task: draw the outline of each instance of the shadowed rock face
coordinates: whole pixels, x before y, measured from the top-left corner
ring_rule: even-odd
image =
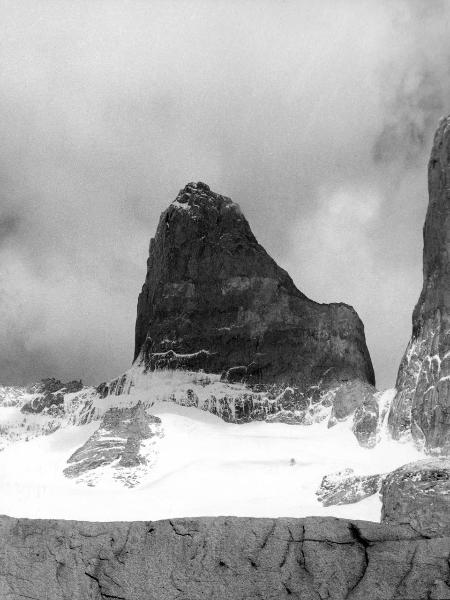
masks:
[[[296,288],[288,274],[276,264],[256,240],[247,221],[236,204],[229,199],[211,191],[207,185],[190,183],[180,192],[176,199],[161,216],[155,237],[151,240],[147,275],[138,303],[136,330],[135,359],[140,355],[147,369],[170,367],[223,374],[224,380],[250,383],[291,384],[303,389],[320,382],[333,383],[354,379],[374,383],[374,373],[365,341],[363,325],[353,308],[344,304],[319,304],[310,300]]]
[[[450,539],[446,537],[425,538],[407,526],[390,526],[360,521],[355,522],[331,518],[283,519],[261,519],[220,517],[153,522],[97,523],[16,519],[0,517],[0,597],[4,600],[32,599],[37,600],[103,600],[107,599],[134,600],[229,600],[286,599],[290,598],[339,600],[436,599],[450,598],[448,557],[450,550]]]
[[[424,240],[423,259],[423,289],[413,313],[413,329],[412,336],[400,366],[396,385],[398,392],[393,402],[389,418],[390,429],[395,439],[410,435],[429,451],[450,452],[450,242],[450,117],[441,120],[435,136],[428,168],[429,203],[423,233]]]
[[[54,378],[48,378],[29,386],[26,391],[31,394],[37,394],[34,398],[22,406],[22,412],[27,413],[45,413],[56,416],[63,412],[64,398],[65,394],[77,392],[84,388],[81,380],[76,380],[64,383]]]

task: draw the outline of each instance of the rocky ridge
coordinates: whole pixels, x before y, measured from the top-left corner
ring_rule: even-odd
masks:
[[[66,394],[76,393],[83,389],[83,385],[81,380],[76,380],[64,383],[57,379],[53,378],[46,378],[35,384],[28,387],[26,391],[33,396],[32,399],[24,403],[21,408],[22,412],[35,413],[45,413],[57,415],[63,411],[64,405],[64,398]]]
[[[83,386],[81,381],[76,381],[65,383],[53,378],[48,378],[27,387],[0,386],[0,409],[6,409],[1,416],[0,435],[0,452],[11,443],[23,440],[27,441],[33,438],[50,434],[62,427],[69,425],[81,425],[98,418],[101,413],[93,408],[95,396],[98,396],[95,387]]]
[[[395,439],[411,437],[428,451],[446,454],[450,453],[450,272],[449,268],[450,244],[450,116],[441,120],[435,136],[428,167],[429,203],[423,233],[424,242],[423,255],[423,288],[413,314],[413,327],[412,336],[400,365],[396,385],[398,392],[393,402],[389,418],[390,431]]]
[[[94,486],[102,477],[109,476],[129,487],[133,487],[139,482],[141,473],[145,473],[151,466],[155,459],[154,442],[153,438],[162,437],[161,421],[158,417],[148,414],[143,406],[139,403],[133,406],[122,408],[110,408],[103,417],[97,430],[67,461],[69,465],[63,472],[66,476]],[[105,467],[111,467],[112,473],[105,471]],[[142,451],[145,445],[146,452]]]

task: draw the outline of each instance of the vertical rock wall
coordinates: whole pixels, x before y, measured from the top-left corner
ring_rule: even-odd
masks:
[[[450,453],[450,239],[450,117],[441,120],[435,136],[428,168],[429,203],[423,233],[424,242],[423,257],[423,289],[413,313],[413,327],[412,336],[400,365],[396,386],[398,391],[392,405],[389,417],[389,427],[395,439],[411,436],[429,451]]]

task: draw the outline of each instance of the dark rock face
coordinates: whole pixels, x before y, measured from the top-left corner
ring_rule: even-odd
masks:
[[[206,184],[190,183],[180,192],[176,199],[161,216],[155,238],[151,240],[147,276],[138,301],[135,354],[148,369],[169,367],[223,374],[224,380],[234,382],[293,385],[302,390],[320,382],[333,383],[356,379],[374,383],[374,373],[365,341],[363,325],[353,308],[344,304],[319,304],[310,300],[296,288],[288,274],[278,266],[258,243],[238,206],[229,199],[211,191]]]
[[[140,471],[134,467],[149,467],[150,460],[141,454],[141,445],[144,440],[162,436],[159,417],[147,414],[145,409],[142,405],[138,404],[129,408],[111,408],[105,414],[97,431],[68,460],[69,465],[63,472],[69,478],[80,478],[89,485],[93,485],[101,475],[97,470],[109,465],[113,467],[114,479],[119,480],[130,488],[139,482]]]
[[[390,429],[395,440],[409,434],[429,451],[450,452],[450,266],[449,258],[450,248],[450,117],[441,120],[435,136],[428,169],[429,204],[424,227],[423,272],[424,280],[422,292],[413,313],[413,329],[412,336],[400,366],[396,385],[398,392],[393,402],[389,418]]]
[[[76,380],[64,383],[54,378],[47,378],[38,383],[32,385],[27,388],[27,393],[38,394],[34,399],[24,404],[21,410],[25,413],[46,413],[52,415],[57,416],[63,413],[64,401],[64,395],[70,393],[78,392],[84,387],[81,380]]]
[[[217,518],[181,519],[160,522],[100,523],[15,519],[0,517],[0,597],[5,600],[33,599],[38,600],[105,600],[109,598],[125,600],[243,600],[300,598],[306,600],[328,599],[333,600],[441,599],[450,598],[448,557],[450,550],[450,537],[424,538],[408,526],[391,526],[360,521],[355,522],[330,518],[285,519]]]
[[[445,457],[437,457],[416,462],[403,466],[391,473],[386,477],[382,486],[382,496],[383,500],[382,517],[384,523],[407,524],[422,535],[430,537],[441,535],[450,536],[450,459]]]
[[[29,393],[39,393],[37,394],[54,393],[59,391],[63,391],[65,393],[71,393],[80,391],[83,387],[82,380],[75,380],[65,383],[63,383],[59,380],[55,378],[45,378],[39,382],[28,386],[27,391]]]
[[[356,503],[380,491],[382,482],[384,476],[379,474],[371,475],[354,475],[352,469],[346,469],[343,471],[324,476],[320,486],[316,493],[320,502],[325,506],[348,504]]]

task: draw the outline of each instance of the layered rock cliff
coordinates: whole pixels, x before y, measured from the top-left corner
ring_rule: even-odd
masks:
[[[299,598],[305,600],[340,600],[439,599],[450,598],[449,569],[450,537],[431,537],[422,535],[409,526],[390,525],[326,518],[284,519],[261,519],[222,517],[150,522],[94,523],[70,521],[42,521],[0,517],[0,597],[4,600],[65,600],[151,600],[243,600]]]
[[[225,381],[250,384],[292,385],[302,391],[320,383],[329,385],[356,379],[374,384],[374,373],[365,341],[363,324],[352,307],[342,303],[320,304],[312,301],[297,289],[288,274],[279,267],[256,240],[238,205],[229,199],[211,191],[207,185],[191,183],[181,190],[176,199],[161,216],[155,237],[151,240],[146,279],[139,297],[136,326],[135,358],[142,362],[148,370],[164,367],[219,373]]]
[[[428,167],[429,203],[423,233],[424,242],[423,255],[423,288],[413,314],[413,327],[412,336],[400,365],[396,385],[398,392],[392,404],[389,419],[389,426],[395,440],[410,436],[429,451],[450,453],[450,237],[450,117],[441,120],[435,136]]]

